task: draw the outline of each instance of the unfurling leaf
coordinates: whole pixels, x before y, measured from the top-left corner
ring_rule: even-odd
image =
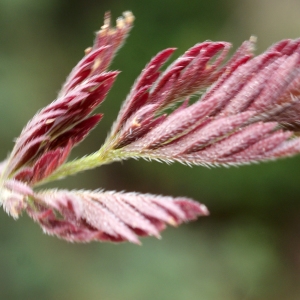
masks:
[[[204,205],[200,205],[196,202],[185,198],[175,198],[152,195],[148,194],[126,193],[121,193],[97,191],[82,191],[48,190],[34,194],[35,201],[40,204],[33,210],[29,210],[29,215],[41,225],[45,232],[58,236],[70,241],[85,242],[89,242],[93,240],[106,241],[123,241],[127,240],[136,243],[140,243],[136,236],[144,236],[151,235],[159,237],[159,232],[165,228],[165,224],[169,224],[175,226],[187,221],[193,220],[202,215],[208,215],[208,211]],[[56,217],[59,213],[60,217]]]
[[[46,233],[74,242],[107,241],[117,242],[128,241],[139,244],[139,236],[159,236],[167,224],[175,226],[209,214],[205,205],[187,198],[174,198],[147,194],[76,190],[38,190],[39,185],[112,162],[133,158],[153,159],[168,162],[178,161],[190,165],[236,165],[269,160],[295,155],[300,152],[300,139],[297,133],[300,127],[300,40],[284,40],[274,45],[261,55],[254,57],[254,37],[243,43],[230,60],[226,59],[231,44],[224,42],[207,42],[196,44],[162,71],[163,66],[176,49],[168,48],[157,54],[146,66],[134,84],[119,113],[107,139],[97,152],[67,163],[69,155],[74,147],[84,140],[91,130],[99,123],[104,115],[93,113],[104,100],[119,72],[107,70],[116,52],[124,42],[132,26],[134,16],[127,11],[122,18],[117,19],[116,27],[111,27],[109,13],[105,15],[104,24],[97,33],[93,46],[85,51],[85,55],[69,75],[56,100],[37,113],[23,129],[7,159],[0,164],[0,203],[8,214],[16,218],[24,211],[40,225]]]

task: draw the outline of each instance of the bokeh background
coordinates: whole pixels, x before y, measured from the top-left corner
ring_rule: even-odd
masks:
[[[177,196],[186,195],[205,203],[211,211],[211,216],[176,229],[170,228],[164,232],[162,241],[152,238],[144,239],[141,247],[128,244],[117,245],[102,243],[95,243],[87,245],[71,244],[43,234],[39,227],[24,215],[16,222],[0,211],[0,299],[65,299],[78,300],[83,299],[126,300],[147,299],[262,300],[300,299],[300,156],[290,159],[257,165],[227,169],[223,168],[207,169],[199,167],[190,168],[176,164],[169,166],[153,162],[131,161],[102,167],[54,184],[58,187],[136,191]],[[73,157],[80,156],[95,150],[101,145],[131,85],[143,67],[155,53],[167,47],[178,46],[177,56],[197,42],[207,40],[224,40],[232,42],[235,48],[244,40],[254,34],[258,36],[257,53],[262,52],[271,44],[282,38],[295,38],[300,36],[300,2],[296,0],[221,0],[153,0],[149,1],[133,0],[122,1],[118,0],[0,0],[0,135],[1,141],[0,154],[4,159],[13,145],[13,140],[36,111],[54,99],[69,71],[82,56],[85,48],[91,45],[94,32],[102,25],[103,13],[110,9],[115,20],[124,10],[132,10],[136,17],[135,26],[127,42],[114,61],[112,68],[122,70],[113,89],[99,111],[105,112],[105,117],[84,143],[74,151]]]

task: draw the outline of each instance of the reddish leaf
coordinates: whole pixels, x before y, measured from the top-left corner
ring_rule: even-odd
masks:
[[[208,215],[208,212],[205,206],[186,198],[175,198],[133,193],[96,192],[86,191],[66,191],[49,190],[35,194],[35,197],[42,206],[37,208],[40,212],[28,210],[29,214],[42,226],[46,232],[71,241],[85,242],[93,240],[128,241],[135,243],[139,243],[137,236],[153,235],[159,237],[159,232],[165,227],[164,223],[172,225],[177,225],[183,222],[195,219],[199,216]],[[56,217],[54,211],[59,212],[62,217]]]

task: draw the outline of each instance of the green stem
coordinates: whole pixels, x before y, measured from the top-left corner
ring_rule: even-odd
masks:
[[[103,147],[98,151],[89,155],[69,162],[62,165],[55,171],[49,176],[43,180],[38,182],[35,186],[39,186],[46,183],[64,178],[65,177],[98,167],[102,165],[111,163],[115,161],[119,161],[128,159],[137,156],[132,152],[127,152],[120,149],[113,150],[111,149],[104,149],[107,147]]]

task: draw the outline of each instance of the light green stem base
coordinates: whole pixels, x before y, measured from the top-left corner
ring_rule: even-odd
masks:
[[[121,149],[114,150],[110,149],[106,149],[103,146],[99,151],[84,157],[66,163],[61,166],[49,176],[43,180],[37,183],[35,186],[39,186],[52,181],[58,180],[71,175],[98,167],[102,165],[112,163],[112,162],[124,160],[138,156],[138,153],[128,152]]]

